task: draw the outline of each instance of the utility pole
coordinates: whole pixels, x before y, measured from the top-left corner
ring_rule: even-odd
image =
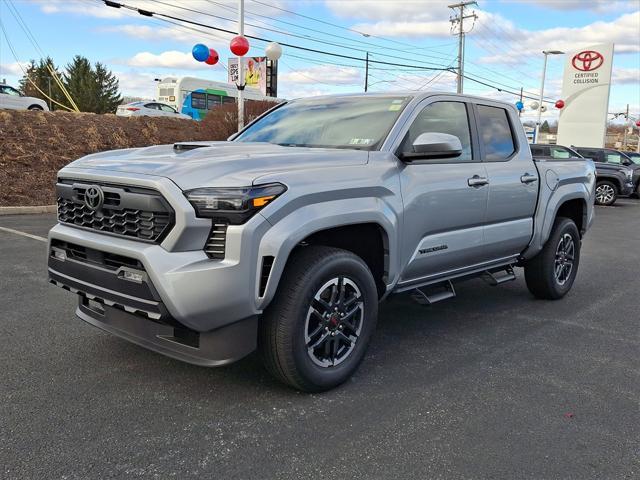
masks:
[[[366,54],[365,67],[365,77],[364,92],[367,92],[368,90],[368,81],[369,61],[369,53],[367,50]]]
[[[244,99],[243,95],[245,86],[244,69],[243,58],[245,57],[238,56],[238,82],[237,86],[238,92],[238,132],[244,127]],[[244,0],[239,0],[238,17],[238,36],[244,36]]]
[[[623,150],[626,150],[627,144],[627,133],[629,122],[629,105],[628,103],[626,107],[625,118],[622,147]]]
[[[523,100],[523,87],[521,87],[520,91],[520,95],[519,100],[522,104]],[[519,118],[522,114],[522,109],[519,108],[518,110]]]
[[[478,18],[474,11],[470,15],[465,15],[465,8],[471,5],[477,5],[477,1],[473,0],[447,6],[453,10],[459,9],[459,13],[449,19],[452,25],[452,33],[455,29],[456,23],[458,26],[458,62],[457,93],[463,93],[464,65],[464,41],[466,33],[464,29],[464,19],[474,19],[474,22]]]

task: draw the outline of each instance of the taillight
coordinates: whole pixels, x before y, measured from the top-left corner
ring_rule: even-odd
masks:
[[[131,111],[137,111],[141,109],[134,107],[129,107],[127,108],[126,109],[126,110]]]

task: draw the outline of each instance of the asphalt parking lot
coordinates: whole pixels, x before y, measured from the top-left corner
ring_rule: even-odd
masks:
[[[598,208],[595,226],[584,241],[579,274],[571,294],[557,303],[535,300],[527,291],[520,271],[518,281],[494,288],[477,279],[458,285],[458,297],[431,307],[419,306],[406,297],[397,297],[383,305],[377,333],[362,367],[350,382],[331,392],[314,395],[298,393],[279,384],[266,373],[255,354],[227,368],[207,369],[180,363],[108,335],[74,318],[75,296],[46,283],[46,243],[0,229],[0,330],[2,334],[0,381],[0,477],[8,479],[179,478],[253,479],[351,478],[498,479],[640,479],[640,201],[620,200],[616,207]],[[0,217],[0,226],[43,237],[55,220],[53,215]]]

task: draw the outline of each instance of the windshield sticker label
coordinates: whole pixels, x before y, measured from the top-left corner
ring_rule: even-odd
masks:
[[[388,110],[391,111],[399,111],[401,109],[402,105],[400,104],[393,104],[389,106]]]

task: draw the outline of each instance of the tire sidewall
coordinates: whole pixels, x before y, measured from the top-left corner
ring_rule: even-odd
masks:
[[[331,387],[343,382],[351,376],[362,360],[375,327],[378,307],[378,297],[374,281],[371,273],[365,264],[356,257],[345,253],[332,255],[318,265],[314,267],[310,274],[311,281],[303,287],[302,293],[297,300],[293,313],[296,323],[293,329],[292,349],[296,365],[301,375],[320,388]],[[315,364],[308,355],[305,339],[305,330],[307,313],[312,300],[317,292],[326,282],[339,275],[343,275],[353,281],[358,287],[362,295],[364,306],[364,316],[361,332],[354,349],[346,360],[334,367],[321,367]]]
[[[574,222],[566,218],[562,218],[557,224],[553,234],[550,240],[549,247],[546,260],[549,266],[548,268],[550,277],[549,281],[558,299],[565,295],[571,289],[577,275],[580,259],[581,241],[578,229]],[[555,278],[555,257],[557,248],[562,237],[567,233],[571,235],[574,243],[574,261],[571,274],[567,281],[561,286]]]

